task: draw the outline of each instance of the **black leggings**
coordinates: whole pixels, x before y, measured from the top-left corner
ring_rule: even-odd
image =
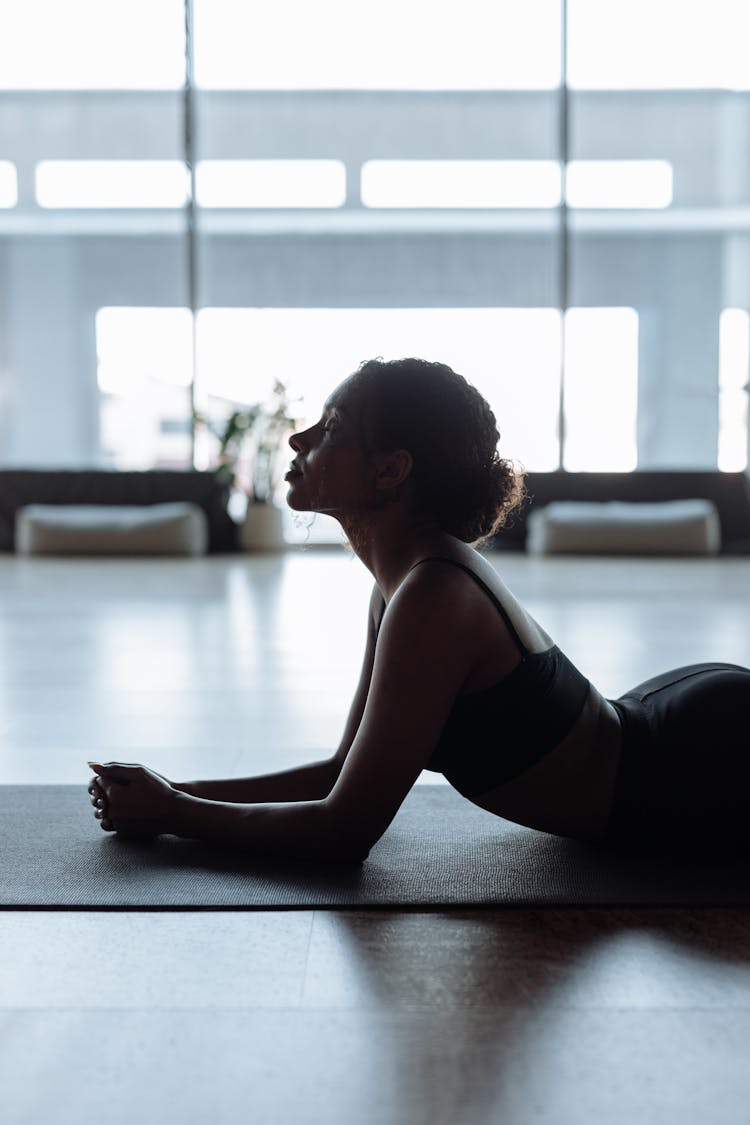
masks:
[[[612,702],[620,715],[624,730],[621,760],[607,840],[616,847],[702,853],[711,851],[750,850],[750,669],[730,664],[695,664],[655,676]]]

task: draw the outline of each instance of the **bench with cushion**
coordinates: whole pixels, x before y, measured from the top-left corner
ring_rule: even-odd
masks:
[[[95,506],[135,508],[159,504],[189,503],[196,506],[205,516],[209,552],[237,551],[237,526],[228,513],[229,489],[214,473],[195,470],[168,470],[128,471],[86,469],[82,470],[0,469],[0,550],[11,551],[15,549],[16,517],[19,510],[31,505],[56,506]]]
[[[528,519],[527,550],[533,554],[585,553],[655,555],[716,555],[722,542],[717,508],[711,501],[694,499],[650,503],[557,501],[531,511]]]
[[[500,550],[523,551],[526,546],[529,519],[537,510],[556,502],[600,503],[616,501],[625,504],[656,504],[681,500],[703,500],[714,505],[720,525],[722,554],[750,554],[750,477],[742,472],[675,470],[640,470],[624,473],[596,473],[560,471],[549,472],[529,472],[526,479],[529,500],[511,518],[507,525],[491,540],[490,547]]]
[[[18,510],[16,517],[16,552],[25,555],[54,554],[201,555],[206,553],[208,542],[208,526],[205,514],[199,506],[189,501],[136,506],[116,505],[27,505]]]

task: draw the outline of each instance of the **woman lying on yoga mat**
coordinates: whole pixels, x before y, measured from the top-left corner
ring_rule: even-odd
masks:
[[[521,497],[520,477],[497,453],[498,432],[492,411],[476,390],[445,365],[410,359],[366,362],[331,394],[316,425],[291,437],[288,503],[294,510],[330,513],[340,522],[354,551],[375,577],[364,666],[340,746],[330,759],[270,776],[173,784],[144,766],[90,763],[96,775],[88,788],[102,829],[132,834],[174,833],[267,854],[354,861],[363,859],[386,829],[423,768],[439,771],[469,800],[493,813],[544,831],[619,846],[683,846],[698,838],[731,847],[745,841],[750,794],[750,670],[726,664],[693,665],[658,676],[612,702],[602,697],[504,586],[493,566],[472,547],[495,532]]]

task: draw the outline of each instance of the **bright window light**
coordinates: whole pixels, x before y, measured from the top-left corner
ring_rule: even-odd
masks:
[[[74,0],[0,0],[0,89],[177,89],[184,83],[184,23],[183,0]]]
[[[566,180],[566,196],[569,206],[576,208],[665,208],[671,205],[673,197],[673,169],[669,162],[661,160],[575,160],[568,164]]]
[[[203,403],[212,396],[236,404],[256,402],[268,396],[275,378],[285,382],[294,394],[302,396],[306,421],[315,421],[328,393],[364,360],[376,356],[391,358],[416,355],[450,364],[481,390],[497,414],[502,452],[530,469],[547,470],[557,466],[557,412],[559,395],[560,355],[559,312],[546,308],[300,308],[235,309],[207,308],[197,314],[197,396]]]
[[[183,387],[189,386],[192,373],[192,335],[190,310],[186,308],[104,307],[98,310],[95,321],[98,357],[98,384],[101,391],[111,394],[128,395],[148,382],[163,383]]]
[[[0,208],[12,208],[17,204],[18,198],[18,194],[17,175],[15,166],[11,161],[0,160]]]
[[[466,160],[372,160],[363,164],[361,175],[361,198],[364,206],[386,208],[548,208],[557,206],[560,200],[561,178],[559,165],[556,161]]]
[[[196,194],[199,205],[206,207],[229,208],[332,208],[343,206],[346,198],[346,170],[343,162],[336,160],[291,160],[208,160],[198,163],[196,171]]]
[[[189,194],[189,176],[184,162],[172,160],[81,160],[63,161],[51,160],[39,162],[36,169],[36,195],[39,205],[45,208],[171,208],[184,206]]]
[[[730,308],[722,311],[720,319],[718,468],[722,471],[744,471],[748,464],[748,389],[750,385],[750,314],[746,309]]]
[[[557,415],[560,385],[560,312],[549,308],[305,308],[205,308],[197,314],[196,398],[200,409],[217,419],[225,419],[233,407],[267,399],[276,378],[285,383],[293,396],[302,398],[303,425],[316,419],[327,394],[364,360],[376,355],[391,358],[415,355],[447,362],[477,386],[495,411],[501,435],[500,451],[534,471],[554,470],[558,463]],[[189,457],[187,419],[192,337],[189,309],[103,308],[97,313],[98,380],[102,396],[102,438],[112,464],[125,468],[183,462]],[[625,471],[636,467],[638,317],[630,308],[569,309],[566,325],[566,469],[596,471]],[[207,446],[200,456],[210,460]]]
[[[188,308],[103,307],[96,313],[95,326],[98,361],[97,377],[100,393],[100,433],[102,449],[107,463],[117,469],[147,469],[155,466],[185,468],[190,464],[190,396],[188,390],[192,375],[192,317]]]
[[[348,0],[274,0],[261,8],[244,0],[195,0],[196,77],[199,86],[220,89],[553,89],[560,81],[560,0],[462,0],[459,14],[454,0],[383,0],[355,3]]]
[[[630,471],[637,467],[637,454],[638,314],[633,308],[575,308],[567,310],[565,328],[565,433],[564,468],[573,471]]]
[[[750,89],[750,4],[744,0],[608,0],[569,0],[568,9],[569,80],[572,87],[580,89],[650,89],[707,88]]]

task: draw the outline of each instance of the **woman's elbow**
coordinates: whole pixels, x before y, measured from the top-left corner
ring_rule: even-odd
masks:
[[[357,823],[353,818],[339,816],[334,809],[329,807],[326,811],[325,826],[320,843],[326,859],[336,862],[360,864],[366,861],[372,848],[383,833],[363,823]]]
[[[323,843],[321,857],[331,862],[358,864],[364,863],[368,858],[371,848],[376,841],[365,838],[359,833],[340,832],[342,833],[332,833]]]
[[[330,852],[327,857],[329,862],[350,865],[361,865],[368,859],[369,853],[369,849],[355,848],[338,848]]]

